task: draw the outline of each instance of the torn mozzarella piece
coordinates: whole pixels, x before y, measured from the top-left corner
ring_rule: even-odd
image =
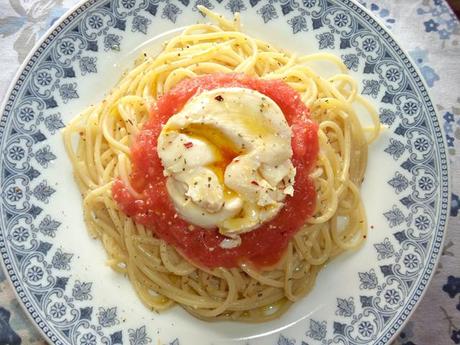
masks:
[[[239,234],[257,229],[263,223],[273,219],[283,206],[287,195],[293,195],[296,170],[292,164],[291,131],[281,110],[275,102],[263,94],[250,89],[235,87],[205,91],[189,100],[182,110],[169,119],[159,136],[157,150],[163,165],[169,194],[179,215],[190,223],[206,228],[219,228],[220,232],[233,238]],[[238,242],[232,241],[221,245],[228,247]]]

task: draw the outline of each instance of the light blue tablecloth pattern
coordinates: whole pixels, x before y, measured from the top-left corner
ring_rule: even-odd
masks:
[[[359,0],[369,9],[393,32],[404,49],[408,51],[419,68],[431,92],[435,104],[442,119],[449,150],[452,175],[452,203],[449,227],[439,266],[422,302],[394,343],[402,345],[437,345],[460,344],[460,66],[460,23],[444,0],[391,0],[369,1]],[[76,4],[77,0],[0,0],[0,64],[2,71],[0,78],[0,98],[4,97],[8,86],[20,64],[40,37],[66,10]],[[0,269],[0,344],[18,344],[33,345],[46,344],[21,309],[2,271]]]

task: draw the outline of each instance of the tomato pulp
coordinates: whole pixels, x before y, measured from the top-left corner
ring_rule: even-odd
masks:
[[[182,81],[170,91],[158,99],[157,104],[151,112],[151,117],[134,140],[131,149],[132,172],[130,178],[131,185],[142,197],[135,197],[120,179],[116,180],[113,186],[112,193],[120,209],[138,223],[144,225],[153,231],[155,235],[173,246],[186,257],[197,264],[210,268],[217,267],[236,267],[243,263],[249,263],[259,267],[274,265],[280,260],[290,240],[312,214],[315,206],[316,192],[309,175],[315,164],[318,152],[317,125],[309,118],[309,110],[301,100],[300,95],[283,81],[277,80],[264,80],[240,74],[211,74]],[[223,249],[219,245],[225,237],[219,233],[217,229],[210,230],[191,225],[178,216],[166,190],[166,179],[163,175],[163,167],[157,153],[157,140],[163,124],[173,115],[179,111],[191,97],[206,90],[211,90],[220,87],[243,87],[255,90],[269,97],[279,105],[292,129],[293,136],[291,141],[293,152],[292,162],[296,169],[293,197],[286,197],[284,206],[273,220],[265,223],[255,230],[241,235],[242,243],[237,248]]]

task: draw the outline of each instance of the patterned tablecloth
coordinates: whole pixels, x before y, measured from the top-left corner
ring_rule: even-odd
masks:
[[[372,11],[392,31],[396,34],[398,40],[409,53],[417,64],[430,89],[445,131],[449,150],[452,175],[452,202],[450,223],[439,266],[422,302],[405,328],[396,340],[394,344],[414,345],[428,345],[460,344],[460,137],[460,23],[444,0],[388,0],[370,1],[360,0],[362,4]],[[2,69],[0,76],[0,100],[5,94],[9,84],[20,64],[37,41],[54,22],[69,8],[76,4],[77,0],[0,0],[0,65]],[[0,344],[20,344],[31,345],[46,344],[21,309],[2,271],[0,269]]]

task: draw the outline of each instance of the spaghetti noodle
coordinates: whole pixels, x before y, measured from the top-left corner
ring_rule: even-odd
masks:
[[[337,57],[324,53],[301,56],[282,51],[269,44],[240,32],[239,15],[230,21],[200,6],[201,11],[218,24],[200,24],[189,26],[178,36],[165,43],[163,51],[155,57],[143,56],[102,102],[89,108],[70,122],[64,130],[65,147],[73,165],[75,178],[83,196],[84,219],[91,235],[100,239],[108,255],[108,265],[116,271],[128,275],[138,295],[146,306],[157,311],[165,310],[177,303],[196,317],[207,320],[238,320],[250,322],[261,322],[278,317],[293,303],[310,291],[322,266],[341,252],[358,248],[366,238],[367,224],[359,189],[366,169],[368,145],[378,136],[380,126],[375,109],[358,93],[357,82],[348,74],[345,66]],[[143,225],[137,224],[120,210],[112,195],[114,179],[119,178],[129,187],[131,169],[130,148],[133,140],[149,117],[149,110],[161,96],[169,91],[182,80],[212,73],[241,73],[269,80],[282,80],[299,93],[306,106],[310,108],[312,118],[319,126],[318,135],[320,149],[316,166],[311,175],[317,191],[316,207],[313,215],[292,238],[282,259],[272,268],[258,269],[247,263],[231,268],[206,268],[193,263]],[[315,73],[311,63],[316,61],[329,62],[339,70],[338,74],[326,79]],[[373,127],[364,129],[354,109],[355,104],[360,104],[372,121]]]

